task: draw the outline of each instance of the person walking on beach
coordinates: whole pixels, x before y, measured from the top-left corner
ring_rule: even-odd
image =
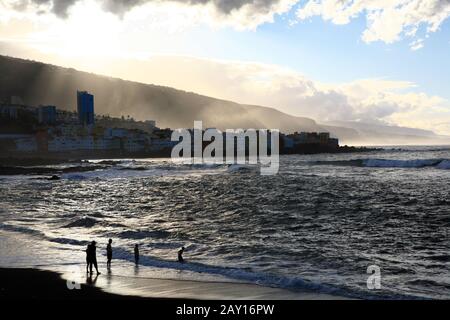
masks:
[[[90,254],[91,248],[90,250],[91,244],[88,244],[86,250],[85,249],[86,255],[86,273],[89,273],[90,258],[91,258]]]
[[[106,251],[107,251],[107,268],[109,269],[111,267],[112,253],[112,239],[109,239]]]
[[[184,251],[185,251],[185,247],[183,246],[178,252],[178,262],[183,263],[185,262],[182,255],[183,255]]]
[[[135,244],[134,250],[135,264],[137,265],[139,262],[139,251],[138,244]]]
[[[92,266],[94,266],[98,275],[99,274],[101,273],[98,270],[98,268],[96,256],[96,242],[92,240],[91,244],[88,245],[87,252],[87,261],[89,266],[89,270],[92,275]]]

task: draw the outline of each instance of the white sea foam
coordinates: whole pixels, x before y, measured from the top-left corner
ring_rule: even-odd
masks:
[[[402,160],[378,159],[365,159],[362,164],[366,167],[394,168],[416,168],[431,167],[435,167],[439,169],[450,169],[450,161],[441,159],[424,159]]]

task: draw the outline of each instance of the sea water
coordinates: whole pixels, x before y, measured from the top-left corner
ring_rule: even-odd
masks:
[[[216,279],[248,282],[297,290],[308,290],[364,298],[450,298],[450,147],[400,147],[365,153],[280,156],[280,174],[262,177],[256,166],[198,164],[194,165],[173,164],[169,159],[153,159],[97,161],[50,166],[61,170],[61,180],[50,181],[41,175],[0,176],[0,228],[11,242],[15,235],[25,238],[36,249],[20,248],[0,257],[0,266],[20,261],[34,264],[54,264],[61,267],[84,259],[84,250],[88,242],[97,240],[99,261],[104,259],[107,239],[113,239],[114,263],[121,266],[121,271],[132,277],[131,265],[134,244],[140,244],[141,269],[153,270],[152,276],[197,279]],[[369,289],[367,283],[369,266],[379,266],[381,289]],[[184,245],[186,264],[176,262],[177,250]],[[95,166],[97,170],[85,171],[88,166]],[[71,167],[85,167],[78,172]],[[63,173],[69,166],[71,173]],[[31,262],[26,257],[35,259]]]

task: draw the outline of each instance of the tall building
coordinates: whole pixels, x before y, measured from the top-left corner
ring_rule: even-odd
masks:
[[[93,125],[94,123],[94,96],[85,91],[77,91],[77,108],[79,120],[82,125]]]
[[[39,123],[44,124],[54,124],[56,121],[56,107],[54,106],[39,106],[38,113],[38,117]]]

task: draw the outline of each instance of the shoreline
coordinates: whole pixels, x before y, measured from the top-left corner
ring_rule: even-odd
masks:
[[[67,286],[67,281],[56,272],[49,271],[30,268],[0,268],[0,299],[20,299],[43,300],[150,300],[152,299],[136,296],[131,296],[114,294],[106,292],[97,287],[85,284],[81,284],[79,290],[75,289],[69,290]]]
[[[217,300],[345,300],[352,299],[342,296],[317,292],[310,290],[292,290],[261,285],[255,283],[234,281],[226,279],[188,279],[181,277],[173,270],[157,269],[161,276],[149,271],[147,266],[141,264],[137,267],[133,264],[116,261],[109,271],[101,261],[99,267],[101,274],[97,278],[95,272],[90,278],[85,271],[84,255],[81,251],[63,260],[58,261],[58,250],[52,249],[43,253],[39,249],[45,242],[38,242],[31,238],[27,238],[20,234],[0,230],[0,298],[51,299],[66,300],[79,299],[83,300],[98,299],[108,300],[121,299],[164,299]],[[81,284],[81,290],[68,290],[67,281]]]
[[[105,160],[118,161],[126,159],[133,159],[137,160],[142,159],[161,159],[170,158],[170,153],[165,154],[160,154],[132,155],[130,154],[122,156],[103,157],[103,156],[72,157],[66,158],[58,156],[52,157],[35,156],[17,157],[0,157],[0,167],[9,168],[7,167],[15,168],[19,167],[56,165],[69,163],[76,164],[81,164],[87,161],[94,160]],[[300,151],[284,152],[280,152],[280,156],[304,155],[323,154],[337,154],[362,153],[380,151],[385,150],[382,148],[376,148],[360,146],[341,146],[337,149],[316,149],[315,147],[309,148],[305,148]]]
[[[80,274],[63,273],[33,268],[6,268],[0,267],[0,299],[62,300],[133,300],[146,301],[169,300],[309,300],[354,300],[348,298],[325,294],[309,292],[295,292],[284,289],[262,286],[255,284],[227,282],[217,282],[146,278],[135,278],[116,276],[105,274],[88,276],[84,275],[87,280],[83,279]],[[74,285],[80,283],[79,289]]]

